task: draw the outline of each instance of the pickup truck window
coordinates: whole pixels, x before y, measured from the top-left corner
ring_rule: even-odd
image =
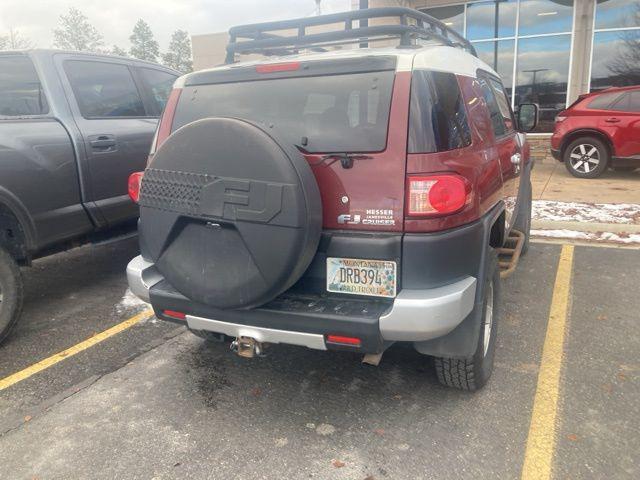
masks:
[[[39,78],[32,62],[27,56],[19,55],[0,56],[0,116],[17,116],[40,115],[48,113],[49,107]]]
[[[121,64],[103,62],[70,60],[65,63],[65,70],[71,84],[82,115],[86,118],[124,117],[142,117],[147,116],[141,97],[128,67]]]
[[[154,69],[146,68],[139,68],[143,81],[150,94],[150,96],[156,108],[157,116],[161,113],[165,106],[173,85],[177,77],[170,73]]]

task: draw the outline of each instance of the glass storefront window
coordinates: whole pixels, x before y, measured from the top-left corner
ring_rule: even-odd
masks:
[[[464,35],[464,12],[465,8],[464,5],[455,5],[453,6],[449,6],[424,9],[422,11],[442,21],[447,26]]]
[[[517,78],[517,84],[515,90],[515,101],[516,105],[523,103],[537,103],[540,107],[540,122],[536,131],[543,132],[553,131],[554,118],[558,112],[566,108],[566,103],[571,42],[571,35],[559,35],[553,36],[519,39],[517,62],[518,67]]]
[[[612,32],[597,32],[594,36],[591,77],[591,92],[615,86],[640,85],[640,30],[624,30]]]
[[[472,40],[508,37],[515,36],[517,10],[517,0],[491,0],[493,1],[473,3],[467,5],[467,39]]]
[[[617,28],[632,27],[640,27],[640,0],[597,0],[595,27],[597,29]]]
[[[478,54],[479,58],[493,68],[499,75],[502,78],[505,88],[510,96],[512,95],[513,77],[513,69],[515,40],[501,40],[497,41],[474,42],[474,46]]]
[[[519,36],[567,32],[571,32],[573,23],[573,0],[521,0],[520,9]]]

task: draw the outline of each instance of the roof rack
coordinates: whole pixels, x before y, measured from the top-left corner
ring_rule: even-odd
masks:
[[[326,51],[326,47],[358,43],[366,45],[368,42],[389,39],[400,39],[399,47],[414,47],[417,40],[435,40],[447,45],[462,48],[477,56],[475,49],[469,41],[437,19],[420,11],[403,7],[385,7],[356,10],[340,13],[288,20],[236,26],[229,30],[230,39],[227,48],[226,64],[235,63],[237,54],[288,55],[299,53],[299,49],[310,49],[316,51]],[[327,32],[307,33],[307,28],[333,24],[343,24],[343,28]],[[394,17],[400,22],[369,26],[368,19]],[[283,36],[283,30],[296,30],[298,35]],[[362,21],[355,27],[354,21]]]

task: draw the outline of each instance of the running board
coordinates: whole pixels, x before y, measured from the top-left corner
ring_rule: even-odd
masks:
[[[509,236],[504,243],[503,247],[497,249],[498,257],[498,262],[500,270],[500,276],[502,279],[507,278],[513,274],[518,264],[524,243],[525,236],[522,232],[512,229]]]

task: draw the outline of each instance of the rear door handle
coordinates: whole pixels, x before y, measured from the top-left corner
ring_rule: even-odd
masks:
[[[93,150],[100,152],[104,152],[115,151],[117,143],[114,135],[103,134],[101,135],[94,135],[89,137],[89,142]]]
[[[615,118],[611,118],[605,119],[605,122],[610,123],[619,123],[620,121],[620,119],[613,117]]]

